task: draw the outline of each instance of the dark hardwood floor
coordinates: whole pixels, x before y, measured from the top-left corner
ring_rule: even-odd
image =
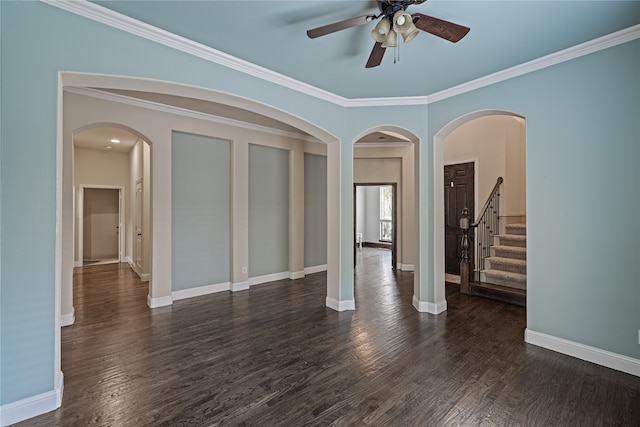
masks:
[[[413,273],[391,271],[388,251],[367,249],[357,254],[355,311],[339,313],[325,307],[326,275],[320,272],[299,280],[282,280],[235,293],[225,292],[175,302],[173,306],[151,310],[146,307],[147,288],[125,264],[82,267],[75,275],[75,325],[62,329],[62,367],[66,381],[61,409],[18,424],[28,426],[209,426],[218,425],[297,426],[311,425],[468,426],[640,426],[640,378],[635,377],[524,343],[525,308],[458,293],[454,285],[447,285],[448,311],[438,316],[418,312],[412,307]]]

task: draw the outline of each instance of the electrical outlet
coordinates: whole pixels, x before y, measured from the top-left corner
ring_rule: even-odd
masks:
[[[242,268],[242,274],[246,274],[247,272],[247,268],[248,267],[244,266]]]

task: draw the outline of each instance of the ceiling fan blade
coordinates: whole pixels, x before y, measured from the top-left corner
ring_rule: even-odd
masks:
[[[470,28],[434,17],[420,13],[413,13],[412,16],[414,19],[414,25],[421,30],[455,43],[462,39],[470,30]]]
[[[382,42],[376,42],[372,50],[369,58],[366,64],[365,68],[372,68],[378,66],[381,62],[385,52],[386,48],[382,47]]]
[[[376,15],[365,15],[356,17],[323,26],[308,30],[307,33],[308,37],[313,39],[322,36],[335,32],[349,28],[365,24],[372,21],[376,19]]]

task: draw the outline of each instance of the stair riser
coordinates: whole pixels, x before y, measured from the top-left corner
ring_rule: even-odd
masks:
[[[526,252],[516,251],[506,249],[491,247],[491,256],[495,257],[499,257],[513,259],[522,260],[526,260]]]
[[[507,235],[503,235],[501,236],[495,236],[494,245],[512,246],[517,247],[521,247],[526,248],[526,238],[518,238],[513,236]]]
[[[490,269],[526,275],[526,264],[524,265],[493,260],[487,257],[486,262],[486,269]]]
[[[513,225],[507,225],[506,228],[506,234],[517,235],[526,235],[526,227]]]
[[[518,289],[526,290],[526,281],[511,280],[496,276],[491,274],[481,273],[481,281],[487,283],[509,287],[513,288]]]

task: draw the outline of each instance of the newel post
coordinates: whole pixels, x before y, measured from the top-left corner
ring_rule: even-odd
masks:
[[[462,216],[460,220],[460,227],[463,233],[462,242],[462,259],[460,265],[460,292],[467,294],[470,292],[469,285],[469,239],[468,237],[470,225],[469,213],[469,209],[465,207],[462,212]]]

